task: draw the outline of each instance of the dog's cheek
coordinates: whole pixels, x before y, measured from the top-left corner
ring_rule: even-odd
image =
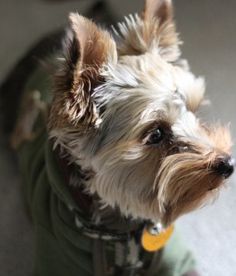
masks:
[[[130,160],[131,159],[118,159],[122,153],[116,152],[115,154],[115,148],[110,156],[104,153],[100,156],[98,156],[93,160],[93,164],[96,169],[97,173],[95,180],[91,183],[90,190],[93,193],[97,193],[103,201],[113,207],[118,206],[124,215],[128,215],[134,218],[138,218],[156,220],[159,218],[159,206],[157,198],[157,192],[153,187],[154,182],[159,168],[159,160],[153,150],[148,150],[149,155],[145,155],[141,158]]]

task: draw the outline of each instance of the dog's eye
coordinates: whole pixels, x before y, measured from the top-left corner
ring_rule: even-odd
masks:
[[[148,141],[147,139],[147,144],[151,145],[152,144],[154,145],[160,143],[164,137],[164,133],[163,129],[159,128],[155,129],[149,136]]]

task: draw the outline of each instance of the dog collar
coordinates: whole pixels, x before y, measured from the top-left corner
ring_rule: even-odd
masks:
[[[130,231],[121,233],[114,230],[109,230],[102,227],[96,226],[89,224],[83,220],[82,220],[80,216],[76,215],[75,216],[75,224],[78,229],[86,236],[95,239],[100,239],[106,241],[115,241],[124,242],[129,240],[134,237],[140,236],[141,231],[142,232],[143,227],[141,224],[140,228],[133,231]]]
[[[149,226],[146,226],[143,230],[141,240],[142,247],[147,251],[152,252],[159,250],[164,247],[169,240],[172,235],[174,228],[174,226],[172,225],[165,229],[163,227],[161,223],[157,223],[157,224]]]

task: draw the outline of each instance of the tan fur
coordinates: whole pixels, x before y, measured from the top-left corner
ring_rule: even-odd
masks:
[[[158,173],[157,181],[159,184],[157,189],[158,191],[158,201],[163,218],[162,217],[163,223],[167,225],[175,220],[180,215],[191,211],[205,203],[208,196],[212,196],[212,189],[216,192],[218,187],[223,183],[223,178],[218,177],[214,172],[210,172],[210,164],[215,162],[217,156],[216,152],[205,152],[201,150],[196,153],[185,153],[174,155],[167,157],[162,164]]]
[[[64,70],[60,67],[55,77],[56,92],[58,96],[54,98],[54,102],[52,106],[51,116],[49,125],[49,129],[66,127],[72,125],[77,126],[81,124],[88,127],[95,125],[98,118],[96,107],[91,97],[92,89],[102,81],[99,74],[99,71],[102,66],[110,60],[116,59],[116,53],[115,44],[113,40],[107,32],[100,29],[93,23],[87,19],[77,14],[71,14],[70,16],[71,28],[74,36],[75,44],[76,50],[78,54],[76,58],[75,63],[71,65],[71,68]],[[68,78],[68,74],[72,74],[70,83],[67,88],[62,83]],[[71,62],[71,60],[67,61],[65,56],[63,59],[63,63]],[[60,91],[65,88],[66,88],[66,91]],[[73,72],[68,72],[69,69]],[[69,52],[72,49],[68,49]]]
[[[171,0],[168,1],[164,0],[157,1],[155,0],[146,0],[145,5],[144,12],[143,14],[144,20],[148,20],[151,18],[157,18],[160,22],[160,24],[173,19],[173,7],[171,1]]]

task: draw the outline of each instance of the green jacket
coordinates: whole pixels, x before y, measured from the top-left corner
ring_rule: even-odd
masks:
[[[35,236],[35,250],[34,276],[87,276],[95,275],[96,267],[94,267],[93,251],[95,239],[85,236],[81,230],[75,223],[75,217],[79,215],[80,211],[69,190],[66,185],[64,176],[61,170],[49,139],[44,120],[39,116],[35,128],[36,137],[32,141],[23,143],[18,150],[18,155],[20,170],[22,174],[22,178],[27,206],[34,226]],[[152,275],[165,276],[181,276],[194,267],[194,261],[191,255],[181,242],[176,233],[175,233],[164,249],[157,264],[158,269],[158,273]],[[50,103],[51,99],[51,84],[47,77],[47,74],[40,69],[32,74],[25,88],[25,93],[30,93],[35,90],[40,91],[42,99],[46,102]],[[114,242],[108,241],[105,248],[109,256],[114,250]]]

